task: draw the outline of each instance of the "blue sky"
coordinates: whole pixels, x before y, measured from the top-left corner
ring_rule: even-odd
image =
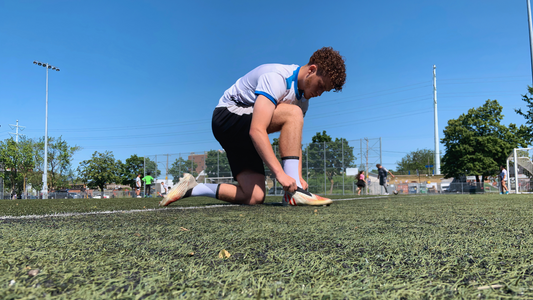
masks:
[[[61,72],[51,72],[49,79],[49,136],[62,136],[69,144],[83,147],[74,157],[73,168],[96,152],[112,151],[115,157],[124,161],[133,154],[144,155],[197,152],[220,149],[209,128],[212,112],[223,92],[248,71],[263,63],[305,64],[312,53],[323,46],[332,46],[346,58],[347,81],[341,93],[328,93],[311,100],[304,127],[303,143],[308,143],[316,132],[326,131],[331,137],[351,140],[382,137],[383,163],[391,169],[409,151],[434,147],[432,68],[437,65],[437,80],[440,139],[448,120],[481,105],[488,99],[497,99],[504,108],[504,123],[523,124],[525,120],[514,112],[514,108],[526,108],[521,96],[531,84],[531,74],[526,1],[482,1],[478,0],[418,1],[93,1],[22,1],[0,1],[0,140],[8,139],[13,131],[9,126],[18,120],[28,138],[44,136],[45,114],[45,69],[32,64],[35,59],[61,68]]]

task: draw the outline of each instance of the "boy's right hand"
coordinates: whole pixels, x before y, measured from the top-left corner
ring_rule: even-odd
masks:
[[[277,179],[279,183],[283,186],[283,190],[286,191],[293,193],[292,192],[296,191],[297,187],[296,180],[293,178],[284,173],[283,175],[277,176]]]

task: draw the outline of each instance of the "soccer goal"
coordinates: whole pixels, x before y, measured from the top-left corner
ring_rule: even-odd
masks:
[[[532,182],[533,176],[533,164],[532,160],[533,154],[533,148],[515,148],[512,152],[507,159],[507,168],[508,172],[507,181],[507,185],[510,191],[513,191],[518,194],[523,193],[533,193],[533,186]]]

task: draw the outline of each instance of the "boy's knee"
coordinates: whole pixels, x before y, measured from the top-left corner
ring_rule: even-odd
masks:
[[[253,191],[255,192],[251,194],[249,198],[249,200],[247,204],[251,205],[255,205],[264,203],[265,197],[265,193],[261,191]]]
[[[290,117],[296,120],[300,120],[303,121],[303,112],[301,108],[299,106],[295,105],[289,105],[290,107],[288,110]]]

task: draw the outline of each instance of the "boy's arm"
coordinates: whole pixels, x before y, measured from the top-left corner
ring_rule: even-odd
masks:
[[[297,189],[296,180],[286,174],[283,170],[281,165],[275,155],[269,140],[267,130],[271,122],[276,106],[275,104],[263,95],[259,95],[256,100],[250,128],[250,136],[258,153],[268,167],[274,174],[279,183],[282,185],[285,191],[293,192]]]
[[[392,177],[395,177],[393,173],[392,175],[392,172],[390,170],[388,171]]]

